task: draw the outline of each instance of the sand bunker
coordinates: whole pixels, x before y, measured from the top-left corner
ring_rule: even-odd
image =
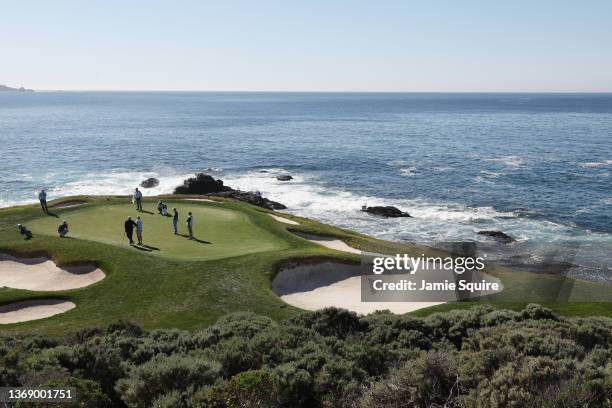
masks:
[[[309,241],[326,247],[335,250],[347,252],[361,255],[363,253],[361,251],[348,245],[341,240],[337,238],[297,232],[293,232],[297,235]]]
[[[91,285],[104,279],[105,275],[103,271],[92,264],[85,264],[74,266],[59,267],[53,262],[47,258],[43,257],[33,258],[19,258],[0,253],[0,287],[6,287],[36,291],[53,291],[75,289]]]
[[[282,223],[293,225],[299,225],[299,223],[295,221],[279,216],[272,214],[268,214],[268,215],[277,221],[281,222]]]
[[[10,303],[0,306],[0,324],[6,324],[23,322],[33,320],[42,319],[66,312],[77,306],[72,302],[59,299],[38,299],[36,300],[28,300]]]
[[[87,201],[77,200],[71,200],[73,201],[68,201],[64,202],[54,205],[50,206],[53,208],[65,208],[74,207],[82,205],[87,204]]]
[[[316,264],[309,264],[289,267],[280,271],[272,282],[272,290],[287,303],[305,310],[317,310],[327,307],[333,307],[344,308],[360,314],[367,314],[379,310],[389,310],[394,313],[400,314],[423,308],[440,304],[445,302],[361,302],[361,275],[362,271],[360,265],[343,264],[335,262],[324,262]]]
[[[465,295],[458,296],[455,292],[437,293],[433,295],[428,292],[419,292],[411,293],[399,292],[385,295],[384,301],[362,301],[362,280],[370,277],[361,277],[364,272],[362,265],[348,264],[328,261],[316,263],[288,266],[279,271],[272,283],[272,289],[283,301],[294,306],[308,310],[316,310],[328,307],[344,308],[360,314],[365,314],[380,310],[389,310],[394,313],[405,313],[455,300],[466,299]],[[484,278],[488,281],[500,283],[499,279],[483,273],[472,276],[472,281],[479,281]],[[441,281],[443,271],[421,271],[435,281]],[[392,278],[398,280],[407,278],[414,279],[415,275],[401,274],[395,274]],[[365,296],[371,300],[377,300],[382,299],[367,291],[369,286],[365,286]],[[474,298],[490,294],[495,292],[479,292],[470,297]]]

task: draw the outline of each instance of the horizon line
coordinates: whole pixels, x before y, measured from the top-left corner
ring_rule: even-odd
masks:
[[[173,93],[179,92],[190,93],[347,93],[376,94],[389,93],[438,94],[537,94],[607,94],[612,93],[612,90],[515,90],[444,90],[422,90],[418,91],[414,90],[201,90],[169,89],[31,89],[30,92],[133,92],[156,92],[160,93],[164,92]]]

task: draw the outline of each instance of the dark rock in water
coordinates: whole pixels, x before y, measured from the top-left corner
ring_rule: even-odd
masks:
[[[377,206],[371,207],[363,206],[362,211],[372,214],[385,217],[412,217],[408,213],[404,212],[393,206]]]
[[[278,202],[273,201],[263,197],[259,193],[241,191],[237,190],[230,190],[232,191],[227,191],[211,194],[210,195],[235,199],[241,201],[254,205],[268,209],[275,210],[279,210],[288,208],[286,206]]]
[[[508,243],[515,242],[516,240],[512,237],[500,231],[493,231],[485,230],[476,232],[480,235],[487,236],[495,239],[499,241],[499,242]]]
[[[153,177],[145,180],[140,183],[140,186],[144,188],[151,188],[155,187],[159,185],[159,181],[157,178],[153,178]]]
[[[294,178],[290,175],[280,175],[276,177],[277,180],[282,181],[289,181],[293,179]]]
[[[210,175],[199,173],[194,178],[190,178],[184,181],[183,185],[176,188],[173,194],[197,194],[230,198],[268,209],[275,210],[286,209],[286,206],[282,204],[263,197],[258,192],[248,192],[232,189],[231,187],[223,185],[223,181],[218,179],[216,180]]]
[[[185,180],[182,186],[177,187],[174,191],[174,194],[207,194],[231,190],[231,188],[223,186],[223,180],[215,180],[212,176],[202,173],[198,173],[195,177]]]

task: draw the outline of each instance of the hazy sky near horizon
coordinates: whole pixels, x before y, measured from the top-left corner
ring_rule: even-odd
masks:
[[[317,1],[239,1],[18,1],[0,1],[1,15],[0,84],[46,90],[203,90],[252,91],[612,91],[612,0],[568,1],[564,0],[504,1],[479,0],[449,1]]]

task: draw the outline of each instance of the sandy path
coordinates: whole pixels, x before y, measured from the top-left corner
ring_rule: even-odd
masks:
[[[87,264],[75,266],[59,267],[53,262],[45,257],[33,258],[19,258],[0,253],[0,287],[8,287],[18,289],[23,289],[37,291],[53,291],[73,289],[79,288],[91,285],[104,279],[105,275],[103,271],[91,264]]]
[[[79,206],[86,204],[87,204],[87,201],[83,201],[76,200],[72,201],[69,201],[61,203],[56,205],[52,205],[51,208],[67,208]]]
[[[205,202],[218,203],[222,203],[222,202],[209,199],[201,198],[185,198],[187,199],[182,199],[180,200],[187,201],[198,201]]]
[[[352,253],[361,255],[363,253],[361,251],[348,245],[341,240],[336,238],[304,233],[293,232],[297,235],[309,241],[326,247],[330,249]]]
[[[293,225],[301,225],[297,222],[292,220],[279,216],[272,214],[267,214],[271,217],[277,221],[281,222],[282,223]]]
[[[46,318],[55,315],[63,313],[76,307],[74,303],[68,301],[55,299],[42,299],[38,300],[30,300],[15,302],[0,306],[0,324],[6,324],[22,322]]]

